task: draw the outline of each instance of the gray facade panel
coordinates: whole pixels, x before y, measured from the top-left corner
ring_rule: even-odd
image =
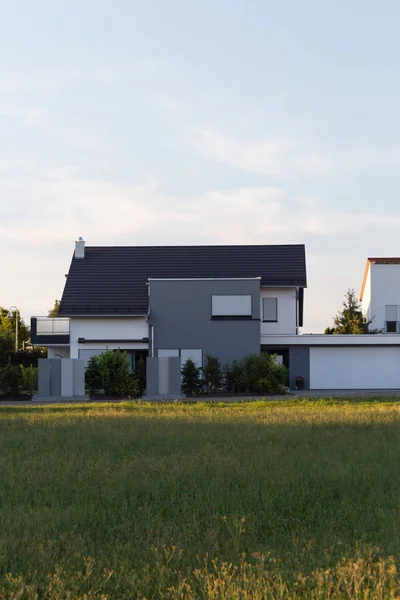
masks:
[[[159,383],[158,366],[158,362],[157,358],[146,358],[146,396],[157,396],[159,393]]]
[[[203,363],[207,353],[217,357],[225,363],[252,353],[260,353],[260,280],[163,280],[165,281],[150,281],[150,320],[154,327],[154,347],[156,356],[159,349],[201,349],[203,353]],[[241,295],[249,293],[252,297],[252,314],[250,319],[212,319],[212,295]]]
[[[61,359],[55,358],[57,359],[48,359],[50,363],[51,378],[50,381],[50,396],[61,396]]]
[[[296,382],[295,380],[297,376],[302,376],[305,378],[304,389],[310,389],[310,348],[307,346],[291,346],[289,349],[289,386],[292,390],[296,388]]]

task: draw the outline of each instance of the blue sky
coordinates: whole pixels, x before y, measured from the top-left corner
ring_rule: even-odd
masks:
[[[400,206],[400,39],[398,32],[400,5],[394,1],[296,1],[152,0],[148,2],[91,0],[6,0],[0,3],[0,247],[1,256],[0,305],[17,305],[25,316],[45,314],[62,292],[75,240],[82,235],[89,245],[146,245],[169,244],[306,243],[308,278],[304,332],[320,332],[330,323],[348,288],[360,289],[366,256],[399,256]]]

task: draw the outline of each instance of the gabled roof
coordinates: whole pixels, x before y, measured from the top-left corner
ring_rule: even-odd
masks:
[[[289,286],[303,288],[307,286],[305,251],[304,245],[248,245],[244,246],[207,246],[109,247],[85,247],[85,258],[73,257],[60,305],[59,316],[108,315],[143,315],[147,313],[148,303],[148,292],[147,283],[149,278],[170,278],[174,279],[199,278],[238,278],[261,277],[261,286]]]
[[[368,257],[366,263],[360,295],[360,301],[362,301],[365,289],[366,282],[371,264],[387,265],[394,264],[400,264],[400,257]]]

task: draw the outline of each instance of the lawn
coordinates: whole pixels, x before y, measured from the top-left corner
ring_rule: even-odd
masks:
[[[0,598],[17,599],[168,598],[172,599],[223,598],[399,598],[400,583],[397,571],[400,561],[400,404],[397,400],[360,401],[330,400],[312,401],[290,400],[228,404],[155,404],[133,403],[0,408]]]

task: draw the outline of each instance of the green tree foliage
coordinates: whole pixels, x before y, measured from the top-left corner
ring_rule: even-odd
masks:
[[[136,362],[134,376],[138,384],[139,390],[139,394],[142,396],[146,389],[146,360],[142,357]]]
[[[360,303],[357,298],[354,290],[349,289],[342,304],[342,310],[337,313],[333,320],[335,326],[326,328],[325,334],[364,334],[379,333],[379,331],[375,329],[369,329],[372,321],[368,321],[364,315],[363,315]]]
[[[206,364],[203,369],[204,381],[209,393],[213,394],[221,390],[223,383],[224,376],[223,369],[223,365],[219,359],[208,354],[206,356]]]
[[[194,362],[190,357],[185,363],[182,369],[182,388],[184,393],[188,396],[192,396],[199,392],[201,387],[201,368],[196,367]]]
[[[139,379],[135,374],[130,373],[129,364],[126,353],[120,350],[114,351],[108,349],[101,354],[93,356],[88,362],[85,375],[85,383],[88,393],[92,396],[101,393],[110,396],[116,396],[139,397],[141,393],[141,388]]]
[[[11,332],[8,328],[4,327],[0,324],[0,367],[7,365],[9,363],[11,356],[15,349],[15,341],[14,337]]]
[[[20,365],[20,381],[22,389],[27,391],[31,394],[38,389],[38,368],[31,365],[27,367]]]
[[[15,343],[16,321],[18,314],[18,347],[19,349],[24,347],[24,343],[28,342],[30,339],[30,332],[29,328],[21,317],[19,311],[12,311],[10,315],[9,312],[5,307],[0,307],[0,330],[5,330],[11,332],[13,339],[14,347],[15,349]]]
[[[60,305],[60,301],[56,299],[53,307],[48,313],[48,317],[53,318],[57,317]]]

